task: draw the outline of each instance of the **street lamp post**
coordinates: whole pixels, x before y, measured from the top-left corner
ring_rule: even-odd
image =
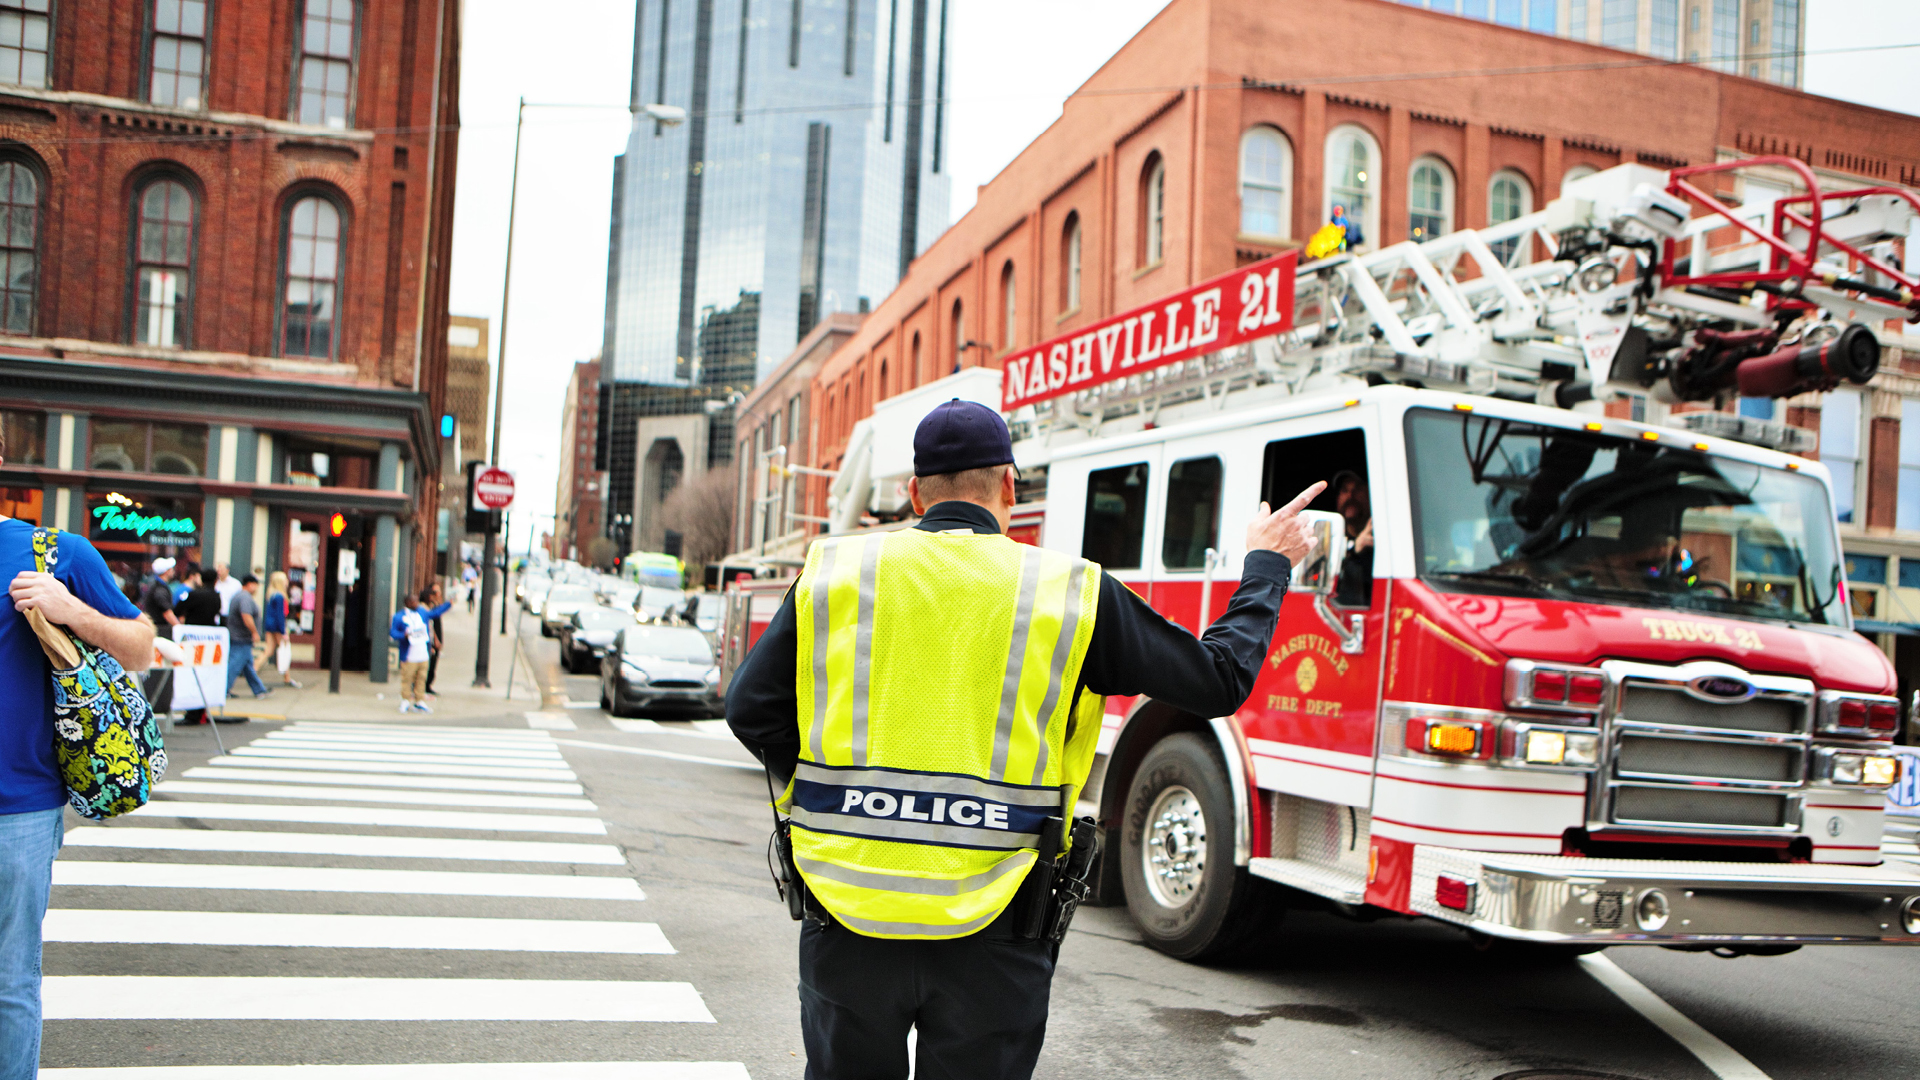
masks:
[[[517,202],[518,169],[526,103],[524,96],[518,100],[510,197],[499,338],[498,343],[490,463],[497,467],[500,461],[506,363],[512,253]],[[484,535],[482,589],[478,623],[480,630],[476,653],[476,666],[473,687],[490,688],[489,672],[492,635],[487,632],[493,601],[497,593],[502,597],[503,635],[505,631],[504,569],[499,573],[497,586],[494,565],[496,544],[499,538],[499,525],[495,522]]]

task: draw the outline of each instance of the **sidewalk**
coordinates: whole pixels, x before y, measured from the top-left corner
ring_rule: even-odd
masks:
[[[339,694],[328,693],[329,671],[322,669],[295,669],[290,675],[303,684],[299,690],[283,686],[269,659],[261,670],[262,678],[273,691],[269,698],[255,699],[248,693],[244,679],[236,683],[225,714],[263,720],[317,720],[418,721],[481,718],[541,710],[542,694],[528,669],[527,656],[537,655],[538,627],[508,596],[508,635],[499,635],[499,609],[494,611],[490,690],[472,687],[478,638],[477,614],[470,615],[458,601],[442,619],[444,646],[440,655],[431,714],[401,713],[397,662],[390,664],[388,682],[373,684],[366,672],[342,672]],[[516,661],[514,629],[516,617],[522,621],[522,630],[533,639]],[[507,695],[509,665],[513,667],[512,696]]]

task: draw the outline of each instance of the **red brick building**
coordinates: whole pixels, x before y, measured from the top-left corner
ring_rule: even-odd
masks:
[[[1380,0],[1174,0],[1063,104],[1062,116],[984,187],[974,208],[914,262],[900,284],[821,368],[813,383],[813,462],[837,468],[852,427],[880,399],[970,365],[998,366],[1003,356],[1302,242],[1342,203],[1362,227],[1367,247],[1501,222],[1545,206],[1569,178],[1631,161],[1663,168],[1773,153],[1801,158],[1826,182],[1920,185],[1920,118],[1819,97],[1776,84]],[[1889,324],[1882,374],[1865,390],[1792,398],[1780,419],[1822,432],[1820,456],[1836,469],[1857,614],[1893,628],[1880,640],[1920,670],[1920,636],[1904,636],[1920,619],[1920,373],[1920,338]],[[1787,193],[1791,174],[1755,169],[1724,194],[1742,199]],[[809,514],[823,513],[825,483],[813,483]]]
[[[446,292],[458,119],[460,7],[454,0],[287,0],[274,4],[161,0],[0,0],[0,16],[23,29],[0,39],[0,209],[9,225],[0,241],[0,374],[8,432],[38,443],[34,455],[9,452],[4,484],[41,494],[40,518],[92,534],[119,573],[132,578],[157,551],[297,576],[307,597],[341,550],[355,549],[364,571],[349,600],[348,666],[386,667],[366,632],[432,566],[447,349]],[[184,523],[165,545],[148,536],[111,536],[93,512],[111,494],[156,507]],[[322,662],[331,602],[302,611],[296,658]],[[328,524],[335,510],[347,518],[337,539]]]
[[[604,536],[605,476],[594,469],[599,403],[601,362],[597,359],[574,364],[563,405],[559,475],[556,490],[555,527],[550,555],[593,563],[592,541]],[[617,554],[609,543],[606,547],[610,556]]]

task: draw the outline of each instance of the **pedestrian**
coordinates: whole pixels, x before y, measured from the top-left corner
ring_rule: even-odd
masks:
[[[151,566],[156,579],[143,590],[139,606],[159,632],[166,633],[170,638],[170,627],[179,624],[181,620],[174,612],[173,585],[178,562],[173,557],[162,557],[154,560]],[[171,702],[171,688],[168,684],[169,670],[165,667],[154,667],[147,672],[143,679],[143,689],[149,698],[156,713],[167,712]]]
[[[289,580],[286,572],[275,570],[269,576],[262,618],[262,626],[265,655],[272,658],[283,685],[300,690],[301,684],[290,676],[291,650],[286,628],[289,611],[288,594]]]
[[[438,658],[443,647],[442,617],[451,608],[451,601],[442,601],[441,588],[437,581],[428,587],[425,602],[435,605],[422,613],[429,623],[430,633],[428,665],[424,683],[424,696],[437,699],[433,685],[437,670]]]
[[[416,593],[407,593],[404,599],[404,607],[395,614],[390,624],[390,637],[400,648],[401,712],[432,712],[424,697],[425,674],[430,655],[430,629]]]
[[[0,712],[0,1080],[33,1080],[40,1068],[42,926],[52,882],[52,864],[62,842],[67,791],[56,761],[53,692],[48,661],[24,612],[37,608],[47,619],[113,656],[128,671],[145,670],[152,655],[154,629],[149,619],[122,594],[101,555],[82,535],[60,533],[55,574],[34,572],[33,525],[0,516],[0,577],[9,582],[10,604],[0,604],[0,692],[8,703]]]
[[[914,529],[825,539],[812,544],[801,577],[732,681],[726,701],[728,725],[781,786],[805,914],[799,941],[801,1019],[808,1078],[905,1078],[909,1028],[918,1028],[918,1076],[1029,1078],[1041,1049],[1057,946],[1035,929],[1056,915],[1051,872],[1032,873],[1042,849],[1054,854],[1091,763],[1105,695],[1149,695],[1197,717],[1232,715],[1244,703],[1265,658],[1292,566],[1311,552],[1311,535],[1297,513],[1326,486],[1317,483],[1277,512],[1262,506],[1247,529],[1242,581],[1223,613],[1198,640],[1091,563],[1007,539],[1017,476],[1007,426],[990,407],[955,400],[935,408],[918,426],[909,499],[921,520]]]
[[[250,572],[239,581],[240,589],[234,595],[226,612],[226,622],[229,632],[229,645],[226,683],[229,694],[235,680],[244,676],[256,699],[267,697],[273,692],[261,680],[255,668],[254,645],[260,619],[260,611],[256,598],[259,587],[259,578]],[[244,721],[246,717],[233,717],[238,721]]]
[[[221,625],[221,608],[219,596],[213,585],[216,575],[214,571],[190,565],[187,577],[188,591],[175,602],[174,613],[181,624],[201,626]],[[203,707],[188,710],[181,719],[174,722],[174,726],[193,726],[207,723],[208,711]]]
[[[220,600],[220,610],[224,613],[230,605],[233,597],[241,590],[241,583],[230,575],[229,563],[216,561],[214,586]]]
[[[474,612],[477,595],[477,571],[472,563],[463,563],[461,579],[464,587],[466,608],[469,615]]]

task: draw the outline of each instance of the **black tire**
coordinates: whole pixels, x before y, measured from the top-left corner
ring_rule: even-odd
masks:
[[[1120,829],[1119,874],[1128,908],[1151,946],[1176,958],[1199,961],[1235,946],[1262,923],[1271,892],[1234,861],[1234,820],[1232,796],[1225,771],[1207,741],[1192,732],[1168,736],[1149,751],[1132,780]],[[1154,873],[1155,883],[1149,883],[1149,860],[1157,857],[1189,865],[1187,874],[1174,869]],[[1160,838],[1154,850],[1146,850],[1156,829],[1155,807],[1173,823],[1159,830]],[[1192,867],[1194,854],[1204,855],[1204,862]],[[1201,838],[1192,836],[1197,822]]]
[[[600,693],[599,704],[600,708],[611,713],[612,708],[607,689],[606,681],[603,675],[600,684]]]

